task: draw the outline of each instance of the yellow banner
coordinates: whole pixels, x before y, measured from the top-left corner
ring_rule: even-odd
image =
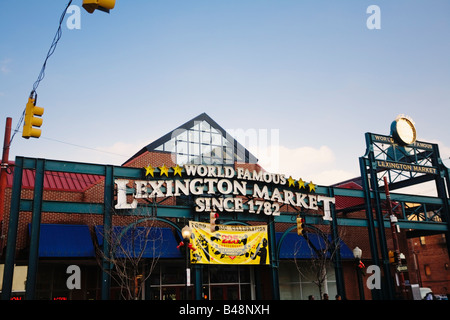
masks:
[[[190,257],[191,263],[206,264],[234,264],[249,265],[254,264],[261,265],[265,265],[269,264],[269,255],[267,225],[257,226],[225,225],[219,225],[219,230],[211,232],[209,223],[195,222],[190,220],[189,225],[192,230],[191,242],[194,250],[190,250]]]

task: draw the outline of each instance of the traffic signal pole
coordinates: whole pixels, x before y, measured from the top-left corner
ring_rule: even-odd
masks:
[[[5,194],[7,183],[7,172],[9,165],[9,154],[11,138],[11,128],[12,118],[8,117],[6,120],[4,140],[3,148],[2,157],[0,168],[0,228],[0,248],[4,247],[3,246],[3,233],[2,235],[3,227],[3,221],[5,208]]]

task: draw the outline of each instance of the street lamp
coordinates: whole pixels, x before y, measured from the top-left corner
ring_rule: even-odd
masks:
[[[356,271],[357,275],[359,292],[360,300],[365,300],[363,284],[362,275],[362,271],[361,269],[363,265],[362,264],[361,259],[362,255],[362,251],[359,247],[355,247],[353,250],[353,254],[356,261]]]
[[[182,228],[182,235],[183,239],[189,241],[191,236],[192,231],[190,227],[187,224],[186,226]]]
[[[189,244],[192,232],[191,228],[187,225],[181,229],[183,230],[181,231],[184,243],[185,250],[186,268],[186,278],[185,295],[185,299],[188,300],[188,288],[190,284],[190,278],[189,257]]]
[[[355,247],[353,250],[353,254],[355,258],[356,259],[360,260],[362,256],[362,251],[359,247]]]

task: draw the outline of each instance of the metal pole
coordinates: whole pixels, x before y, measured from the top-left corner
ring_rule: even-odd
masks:
[[[185,291],[185,300],[189,300],[189,292],[190,278],[189,259],[189,249],[188,247],[189,243],[189,239],[185,239],[187,238],[183,239],[184,243],[185,251],[185,268],[186,272]]]
[[[101,294],[102,300],[110,300],[110,292],[111,280],[110,273],[111,267],[110,246],[112,227],[113,196],[114,188],[114,184],[113,167],[108,165],[109,166],[105,166],[105,175],[104,198],[104,215],[103,220],[104,226],[103,249],[102,274],[102,289]]]
[[[280,300],[279,279],[278,266],[279,266],[278,262],[277,249],[276,243],[275,224],[273,216],[269,221],[268,226],[269,247],[270,257],[271,268],[272,290],[272,300]]]
[[[375,230],[375,224],[373,215],[373,211],[371,193],[369,183],[367,167],[368,165],[368,160],[360,156],[359,160],[360,164],[360,168],[364,193],[365,200],[365,204],[366,216],[368,225],[367,229],[372,259],[373,264],[380,266],[380,262],[378,252],[378,248]],[[382,299],[382,294],[381,290],[377,289],[371,289],[373,299],[379,300]],[[369,146],[369,137],[366,133],[366,140]]]
[[[35,299],[36,278],[38,266],[39,250],[39,241],[41,218],[43,191],[45,163],[45,159],[36,159],[35,176],[35,184],[34,189],[31,226],[30,243],[30,248],[28,265],[26,286],[25,299],[30,300]]]
[[[4,140],[2,158],[0,168],[0,228],[1,232],[0,237],[0,248],[3,249],[3,222],[4,214],[5,196],[5,192],[7,184],[7,171],[9,164],[9,154],[10,144],[11,128],[12,118],[8,117],[6,120]]]
[[[364,288],[363,283],[362,275],[361,273],[362,271],[359,266],[361,262],[361,260],[360,259],[356,259],[357,264],[356,265],[356,271],[357,275],[358,285],[360,300],[365,300]]]
[[[399,243],[397,234],[398,232],[396,223],[398,218],[393,213],[388,183],[386,177],[384,177],[384,185],[385,191],[388,210],[390,217],[390,222],[393,241],[394,249],[394,255],[396,262],[396,269],[395,271],[398,278],[401,296],[403,299],[407,299],[407,295],[405,287],[405,282],[403,273],[399,269],[402,265],[400,254]]]
[[[331,221],[332,244],[331,249],[336,252],[334,260],[335,273],[336,279],[336,285],[338,294],[343,298],[341,299],[346,299],[345,284],[343,272],[341,255],[340,246],[340,240],[338,228],[337,217],[334,203],[330,206],[332,220]],[[334,189],[330,188],[327,196],[334,197]]]
[[[9,300],[11,296],[13,278],[15,258],[17,235],[19,218],[20,204],[23,169],[24,157],[16,157],[13,181],[13,185],[11,199],[11,205],[8,228],[6,252],[2,291],[2,300]]]

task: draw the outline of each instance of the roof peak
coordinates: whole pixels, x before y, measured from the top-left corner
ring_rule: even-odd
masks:
[[[144,147],[124,163],[125,164],[136,158],[146,152],[150,152],[154,151],[175,153],[177,156],[177,164],[193,163],[200,164],[233,164],[234,162],[257,163],[257,158],[253,155],[214,120],[208,114],[204,112],[181,125],[154,141]]]

